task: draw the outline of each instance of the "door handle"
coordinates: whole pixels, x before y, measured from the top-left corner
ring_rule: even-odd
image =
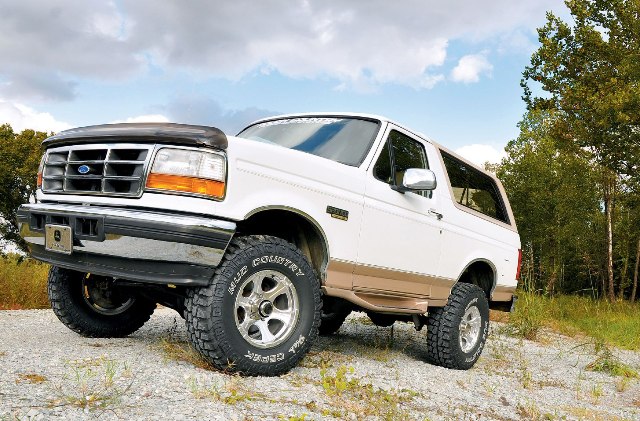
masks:
[[[430,215],[434,216],[439,220],[440,220],[444,217],[443,216],[442,214],[437,212],[436,210],[432,208],[433,209],[429,209],[428,212]]]

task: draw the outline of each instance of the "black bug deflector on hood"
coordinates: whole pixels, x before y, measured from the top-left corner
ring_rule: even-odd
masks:
[[[101,143],[111,142],[152,143],[168,143],[207,147],[222,150],[226,150],[228,143],[226,135],[220,130],[214,127],[169,123],[124,123],[122,124],[109,124],[83,127],[66,130],[48,138],[43,141],[43,146],[47,148],[72,144]]]

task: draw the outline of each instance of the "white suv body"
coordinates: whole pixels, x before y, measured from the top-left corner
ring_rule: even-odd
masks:
[[[237,137],[227,136],[225,146],[209,148],[222,160],[224,194],[215,198],[158,188],[140,187],[138,194],[123,196],[104,191],[110,171],[134,163],[124,159],[115,161],[83,160],[73,161],[73,157],[91,156],[72,151],[76,137],[89,149],[107,145],[110,151],[135,147],[139,140],[134,136],[123,139],[111,135],[88,141],[77,133],[50,140],[45,159],[43,181],[59,187],[55,191],[37,190],[37,204],[24,205],[20,213],[23,237],[32,245],[33,256],[70,270],[91,272],[106,277],[144,284],[162,284],[173,288],[204,287],[226,256],[229,241],[242,235],[270,235],[286,239],[301,251],[318,274],[323,295],[390,320],[413,320],[419,328],[430,309],[446,307],[455,283],[475,284],[485,295],[489,305],[504,309],[513,303],[518,274],[520,241],[511,209],[500,180],[424,136],[380,116],[345,113],[316,113],[279,116],[254,122]],[[324,129],[340,121],[355,121],[373,133],[360,158],[347,164],[246,135],[257,129],[279,130],[289,124],[304,124]],[[73,215],[104,215],[104,235],[96,241],[76,234],[71,249],[64,253],[52,251],[42,225],[81,220]],[[137,241],[135,231],[115,228],[117,220],[133,218],[127,227],[145,219],[177,224],[202,228],[188,247],[177,248],[178,234],[146,235],[146,242]],[[157,277],[138,275],[148,269],[127,271],[126,262],[135,267],[136,252],[140,260],[153,263],[172,264],[208,267],[191,279],[185,272],[157,273]],[[62,175],[48,176],[61,168],[93,171],[92,165],[100,165],[102,192],[75,192],[66,185],[83,187],[79,173],[61,183]],[[145,184],[163,147],[172,148],[170,139],[153,144],[146,135],[143,142],[150,143],[148,155],[131,173],[139,173],[138,182]],[[429,170],[438,184],[428,190],[411,190],[402,186],[408,167]],[[218,236],[214,247],[195,239],[206,235],[206,229]],[[118,126],[107,126],[89,130],[93,136],[112,127],[117,134]],[[203,149],[203,144],[179,145],[186,151]],[[64,164],[48,163],[57,153],[65,159]],[[102,260],[106,255],[121,260],[113,264]],[[34,227],[34,215],[44,215],[44,220]],[[157,233],[162,227],[157,223],[145,230]],[[184,306],[179,302],[172,306],[184,314]],[[188,130],[189,126],[175,126],[173,130]],[[148,133],[155,125],[141,125]],[[137,127],[126,125],[128,135]],[[60,220],[56,215],[71,215]]]

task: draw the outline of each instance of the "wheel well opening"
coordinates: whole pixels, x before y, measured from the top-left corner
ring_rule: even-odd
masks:
[[[476,261],[468,266],[461,275],[458,282],[474,284],[481,288],[485,293],[487,297],[487,300],[490,300],[495,278],[495,274],[491,265],[485,261]]]
[[[259,212],[242,221],[237,224],[237,233],[240,235],[269,235],[281,238],[292,243],[301,250],[309,260],[321,277],[324,276],[325,270],[328,263],[328,252],[324,237],[318,227],[303,216],[295,212],[286,210],[273,209]]]

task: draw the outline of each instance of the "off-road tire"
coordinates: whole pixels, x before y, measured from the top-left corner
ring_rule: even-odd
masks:
[[[323,298],[323,310],[321,320],[319,327],[319,335],[324,336],[332,335],[337,332],[348,316],[351,313],[352,309],[351,305],[333,297],[325,296]]]
[[[51,306],[54,313],[62,323],[70,329],[85,337],[105,338],[112,337],[124,337],[136,331],[147,322],[155,310],[156,304],[140,297],[131,297],[134,301],[127,309],[120,313],[110,315],[98,313],[84,300],[82,282],[87,274],[54,266],[49,270],[48,283],[48,295]]]
[[[319,277],[303,253],[292,244],[277,237],[257,235],[236,238],[231,242],[220,265],[216,269],[211,284],[205,287],[193,288],[188,291],[186,302],[186,324],[190,340],[196,349],[216,368],[245,375],[261,375],[272,376],[281,374],[291,369],[306,354],[317,337],[322,311],[322,303]],[[263,271],[274,272],[287,278],[293,286],[297,299],[298,312],[291,329],[271,346],[261,347],[249,341],[259,339],[245,338],[244,334],[251,334],[251,325],[245,333],[241,327],[238,302],[246,297],[242,285],[252,290],[250,297],[264,295],[255,292],[255,285],[248,287],[253,282],[260,284],[265,280],[254,281]],[[252,317],[263,317],[252,310]],[[265,340],[260,329],[261,340]],[[273,306],[278,307],[274,298]]]
[[[453,369],[465,370],[471,368],[480,356],[485,344],[489,329],[489,310],[487,298],[483,290],[476,285],[464,283],[457,283],[452,290],[445,308],[429,309],[427,341],[427,360],[434,364]],[[472,307],[477,308],[480,319],[478,336],[472,347],[465,352],[462,348],[460,341],[462,319],[467,311],[475,311]]]
[[[438,332],[439,330],[443,312],[443,308],[438,307],[434,307],[427,310],[429,311],[427,319],[427,362],[436,365],[440,365],[439,360],[440,362],[438,351]]]

